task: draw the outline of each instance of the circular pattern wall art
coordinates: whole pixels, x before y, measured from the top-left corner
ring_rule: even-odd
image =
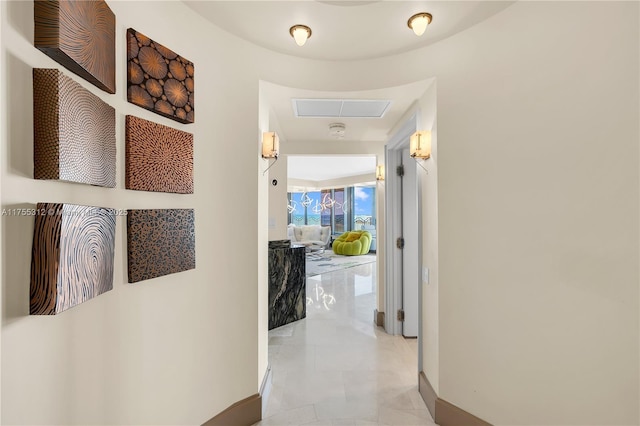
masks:
[[[193,123],[195,119],[194,110],[194,66],[192,62],[187,60],[169,49],[129,27],[127,31],[128,47],[128,68],[127,72],[128,80],[128,101],[132,103],[182,123]]]
[[[36,207],[31,267],[30,302],[30,315],[55,315],[113,289],[115,241],[116,211],[109,208],[53,203],[38,203]]]
[[[115,15],[104,0],[84,1],[53,0],[55,1],[34,1],[34,46],[56,61],[101,89],[112,94],[116,93],[115,72]]]

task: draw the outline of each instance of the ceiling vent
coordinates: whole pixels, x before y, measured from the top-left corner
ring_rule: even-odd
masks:
[[[390,100],[339,99],[292,99],[294,115],[297,117],[312,118],[332,117],[339,118],[382,118],[391,104]]]
[[[336,139],[340,139],[344,138],[345,134],[345,124],[343,123],[331,123],[329,126],[329,135],[334,138]]]

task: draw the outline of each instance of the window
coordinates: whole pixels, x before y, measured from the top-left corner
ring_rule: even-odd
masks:
[[[354,202],[354,224],[353,229],[365,229],[365,226],[375,225],[375,220],[376,216],[375,212],[376,208],[375,197],[375,187],[359,186],[355,186],[353,198]]]
[[[314,225],[331,226],[333,234],[340,234],[346,231],[364,229],[365,226],[375,226],[376,212],[375,186],[368,186],[363,185],[342,188],[328,189],[310,192],[288,192],[289,208],[289,223],[297,225]]]
[[[319,209],[321,195],[320,192],[294,192],[288,193],[289,205],[289,223],[297,225],[318,225],[321,223],[320,219],[321,209]]]

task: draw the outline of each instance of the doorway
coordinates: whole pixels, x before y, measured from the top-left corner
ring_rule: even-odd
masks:
[[[386,271],[385,307],[387,314],[385,318],[385,328],[389,334],[400,334],[406,337],[419,337],[421,328],[420,313],[420,284],[421,256],[420,219],[421,215],[420,186],[416,171],[416,164],[409,154],[409,137],[417,128],[415,113],[391,139],[387,145],[385,154],[387,169],[387,192],[385,208],[387,220]]]

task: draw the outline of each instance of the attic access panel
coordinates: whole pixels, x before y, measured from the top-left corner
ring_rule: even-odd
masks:
[[[292,99],[294,115],[300,118],[321,118],[325,117],[338,118],[382,118],[391,104],[390,100],[342,99]]]

